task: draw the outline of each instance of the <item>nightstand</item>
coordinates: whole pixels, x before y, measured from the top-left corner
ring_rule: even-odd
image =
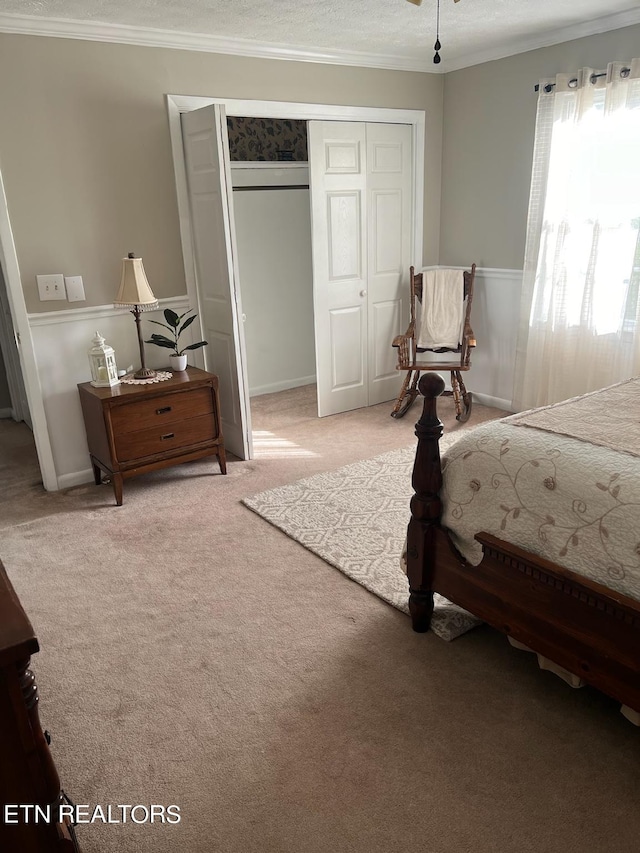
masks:
[[[89,449],[96,484],[100,484],[104,471],[111,480],[117,505],[123,504],[123,480],[154,470],[213,455],[217,457],[222,475],[226,473],[226,461],[221,427],[217,375],[189,366],[186,371],[174,373],[170,379],[163,382],[139,385],[121,384],[111,388],[96,388],[87,382],[78,385]]]

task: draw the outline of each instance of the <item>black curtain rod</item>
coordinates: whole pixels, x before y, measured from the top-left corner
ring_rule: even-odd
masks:
[[[599,73],[595,73],[590,76],[589,80],[593,85],[596,81],[596,80],[607,75],[607,72],[603,72]],[[554,83],[549,83],[544,85],[543,90],[547,93],[552,91],[556,84]],[[575,77],[570,79],[568,84],[570,88],[576,88],[579,79]],[[628,77],[630,73],[630,69],[626,67],[621,69],[620,76],[624,78]],[[537,92],[540,90],[540,84],[536,84],[533,91]]]

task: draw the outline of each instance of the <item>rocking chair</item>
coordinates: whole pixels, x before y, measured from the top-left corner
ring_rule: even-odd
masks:
[[[466,422],[470,417],[472,405],[472,394],[466,390],[461,373],[470,369],[471,349],[477,345],[470,323],[470,317],[476,266],[473,264],[470,271],[463,271],[463,288],[464,300],[458,345],[429,347],[417,346],[420,339],[419,320],[417,313],[418,305],[423,306],[423,273],[415,274],[413,265],[410,269],[411,300],[410,305],[410,323],[406,333],[395,338],[391,345],[398,349],[398,363],[395,369],[407,372],[391,416],[395,418],[402,418],[409,409],[418,394],[418,380],[422,371],[451,371],[451,390],[445,393],[453,396],[457,420],[462,423]],[[453,353],[449,360],[427,360],[420,355],[427,352],[436,353]]]

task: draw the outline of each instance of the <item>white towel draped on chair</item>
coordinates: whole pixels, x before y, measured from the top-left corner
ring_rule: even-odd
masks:
[[[423,272],[423,289],[421,310],[417,318],[418,328],[416,339],[418,348],[430,349],[447,348],[455,349],[461,343],[464,318],[464,274],[462,270],[445,269]]]

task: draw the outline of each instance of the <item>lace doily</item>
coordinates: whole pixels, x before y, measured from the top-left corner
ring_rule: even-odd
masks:
[[[168,371],[158,371],[155,376],[150,378],[136,379],[133,373],[127,374],[120,378],[120,382],[126,384],[149,384],[161,382],[170,379],[173,374]]]

